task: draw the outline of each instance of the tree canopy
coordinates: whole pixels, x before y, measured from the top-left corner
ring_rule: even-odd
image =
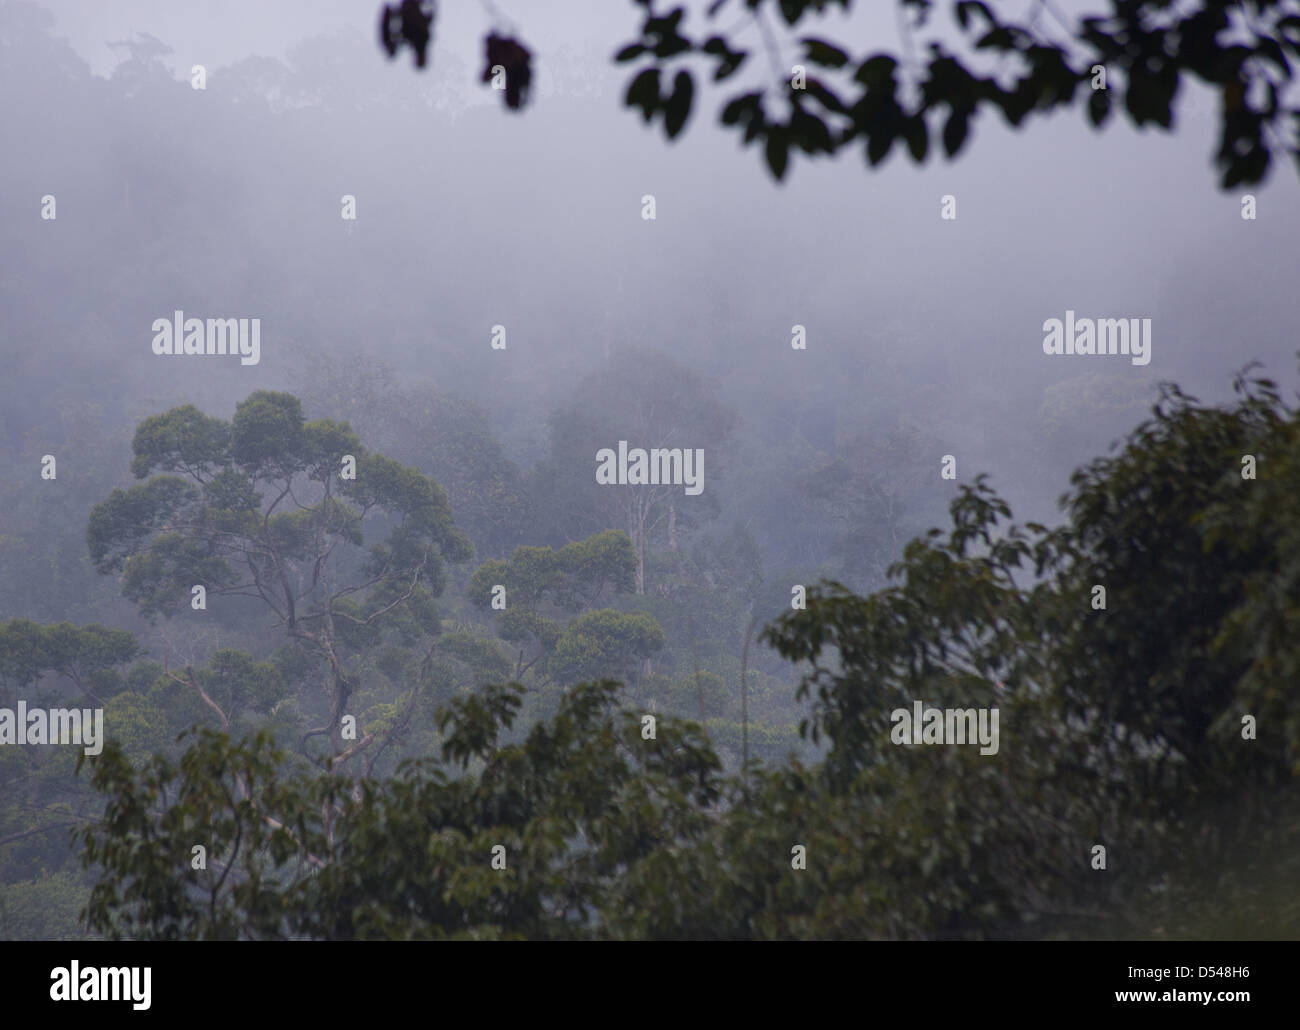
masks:
[[[697,99],[697,81],[728,84],[718,121],[741,134],[744,145],[759,144],[773,178],[784,179],[794,152],[813,158],[858,146],[871,166],[879,165],[898,142],[918,165],[931,156],[934,137],[950,159],[962,150],[980,113],[993,111],[1014,127],[1060,107],[1082,106],[1092,126],[1100,128],[1119,109],[1137,127],[1171,128],[1187,80],[1212,89],[1220,96],[1219,141],[1214,157],[1223,189],[1262,181],[1275,157],[1287,153],[1300,164],[1300,105],[1292,87],[1292,63],[1300,54],[1300,10],[1292,0],[1200,0],[1176,10],[1164,0],[1109,0],[1103,13],[1069,19],[1047,1],[1031,4],[1026,18],[1008,20],[984,0],[895,0],[903,49],[856,52],[846,40],[825,38],[815,24],[830,11],[852,12],[854,0],[712,0],[702,12],[651,0],[632,0],[644,12],[637,36],[620,47],[614,59],[635,69],[623,100],[649,123],[658,119],[669,141],[683,132]],[[430,0],[406,0],[380,9],[380,42],[391,58],[406,45],[420,69],[427,65],[437,5]],[[525,105],[532,76],[532,52],[518,40],[495,29],[486,37],[483,81],[503,91],[506,107],[517,110]],[[752,90],[734,85],[758,47],[738,38],[756,22],[767,64]],[[930,23],[936,7],[945,8],[952,22],[942,34]],[[778,40],[781,24],[792,35]]]
[[[407,763],[394,778],[353,780],[287,763],[268,736],[199,731],[179,764],[163,756],[134,768],[112,744],[91,774],[109,800],[104,820],[78,831],[100,876],[87,913],[104,934],[167,937],[880,937],[1229,936],[1247,926],[1255,936],[1294,936],[1300,925],[1293,892],[1300,738],[1296,691],[1294,530],[1280,495],[1300,478],[1300,412],[1283,404],[1270,380],[1241,376],[1235,406],[1208,409],[1171,386],[1121,450],[1076,472],[1061,526],[1019,525],[982,477],[962,488],[951,506],[951,524],[910,541],[884,589],[864,597],[828,582],[765,629],[765,638],[803,670],[799,697],[810,705],[801,732],[826,747],[813,763],[796,758],[725,773],[697,723],[661,717],[653,729],[608,679],[568,689],[554,714],[508,742],[523,687],[487,686],[442,706],[440,756]],[[918,700],[932,706],[999,710],[997,749],[903,745],[890,732],[894,713]],[[216,865],[196,872],[183,860],[199,826],[206,827]]]
[[[472,543],[455,525],[442,487],[420,472],[365,448],[347,422],[305,419],[296,396],[259,390],[238,404],[231,422],[206,416],[190,404],[144,420],[134,434],[132,473],[145,484],[114,492],[91,511],[87,533],[91,555],[99,572],[120,574],[123,592],[148,617],[170,615],[196,603],[194,593],[250,598],[266,607],[292,643],[305,648],[326,667],[327,721],[305,735],[331,735],[336,753],[346,751],[340,724],[357,684],[345,660],[377,642],[386,631],[409,647],[437,633],[436,597],[445,586],[444,561],[464,562],[473,555]],[[388,533],[365,548],[364,531],[368,521]]]

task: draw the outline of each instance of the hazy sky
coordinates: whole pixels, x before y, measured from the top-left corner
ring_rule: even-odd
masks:
[[[172,310],[195,282],[274,310],[284,336],[334,354],[377,353],[404,370],[473,391],[523,464],[539,457],[541,417],[578,375],[624,344],[661,348],[724,380],[731,401],[759,416],[773,395],[814,414],[854,366],[871,382],[900,367],[912,386],[936,385],[931,408],[913,414],[940,423],[959,398],[966,406],[958,431],[978,464],[1014,482],[1020,457],[998,439],[1026,432],[1049,387],[1095,372],[1121,383],[1174,379],[1208,398],[1226,398],[1231,372],[1255,358],[1290,385],[1299,341],[1291,292],[1300,217],[1295,167],[1279,162],[1263,187],[1218,190],[1211,105],[1204,102],[1174,134],[1135,130],[1120,119],[1095,133],[1080,109],[1031,119],[1017,132],[982,114],[960,158],[917,167],[899,150],[873,171],[857,149],[813,164],[797,158],[785,185],[772,182],[758,153],[716,122],[724,97],[773,73],[756,29],[739,9],[721,21],[755,51],[735,87],[701,89],[684,139],[672,145],[621,103],[631,73],[608,59],[635,34],[641,11],[629,2],[444,3],[437,19],[431,70],[417,73],[407,52],[389,63],[375,42],[378,2],[199,2],[67,0],[50,4],[56,27],[97,74],[107,76],[125,54],[108,43],[148,32],[173,49],[165,63],[179,81],[199,62],[211,73],[207,93],[192,95],[196,121],[170,110],[156,126],[125,102],[111,111],[89,159],[131,146],[143,178],[100,185],[120,197],[156,175],[190,182],[188,203],[212,219],[198,227],[215,239],[159,257],[148,233],[116,242],[148,269],[131,280],[142,310],[119,316],[133,326],[151,309]],[[273,133],[254,120],[245,134],[237,114],[198,113],[224,89],[221,70],[255,55],[290,64],[311,95],[312,114],[287,118]],[[1136,368],[1123,357],[1044,356],[1042,323],[1070,310],[1082,317],[1152,318],[1152,363]],[[479,79],[483,38],[499,9],[535,52],[540,84],[536,101],[521,114],[508,113]],[[55,126],[77,113],[53,85],[40,95],[44,121],[10,124],[27,145],[5,175],[38,192],[74,171],[57,147]],[[847,23],[833,16],[818,31],[858,52],[898,47],[893,7],[873,8]],[[271,328],[258,375],[292,382],[295,361]],[[500,321],[516,332],[509,359],[489,367],[484,333]],[[362,215],[345,238],[336,207],[342,193],[357,194]],[[1081,448],[1118,437],[1129,425],[1079,426]],[[811,344],[793,366],[787,341],[793,324],[807,325]],[[233,401],[255,382],[249,373],[219,370]],[[220,237],[229,218],[256,220],[254,238]],[[1244,192],[1257,196],[1258,219],[1239,217]],[[656,195],[657,221],[641,220],[641,196]],[[158,375],[147,354],[138,354],[140,384]],[[943,196],[956,197],[958,219],[940,219]],[[779,60],[796,60],[796,43],[782,34]],[[236,78],[240,88],[259,88],[246,67]],[[111,312],[95,312],[117,333]]]

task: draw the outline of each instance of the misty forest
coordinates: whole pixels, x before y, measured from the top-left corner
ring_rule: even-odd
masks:
[[[606,2],[31,3],[0,2],[0,939],[1294,939],[1300,936],[1300,427],[1294,294],[1300,229],[1300,109],[1290,77],[1300,54],[1300,4],[1154,0]]]

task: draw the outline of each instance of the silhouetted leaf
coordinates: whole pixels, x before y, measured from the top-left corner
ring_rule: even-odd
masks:
[[[842,68],[849,62],[849,56],[845,51],[829,43],[817,38],[808,37],[802,40],[806,49],[806,59],[813,63],[832,68]]]
[[[690,74],[681,70],[674,79],[674,91],[665,106],[665,130],[670,139],[675,138],[683,128],[690,111],[693,93],[693,83]]]
[[[968,119],[965,113],[953,110],[946,122],[943,131],[943,143],[947,154],[950,158],[957,153],[966,137],[968,129]]]
[[[633,80],[628,88],[625,101],[628,106],[639,107],[642,111],[644,120],[648,122],[659,105],[659,87],[660,71],[656,66],[642,70]]]
[[[769,135],[766,142],[765,151],[766,160],[773,175],[778,181],[782,179],[786,171],[788,156],[788,140],[783,134],[774,130]]]

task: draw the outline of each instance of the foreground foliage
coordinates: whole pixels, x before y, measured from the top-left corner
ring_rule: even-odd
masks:
[[[1063,527],[1020,526],[981,478],[952,503],[952,526],[910,542],[885,589],[865,598],[828,583],[764,631],[769,642],[806,671],[798,697],[810,705],[802,731],[826,747],[823,761],[751,767],[727,777],[698,724],[662,717],[649,740],[642,712],[619,706],[620,687],[609,679],[567,689],[555,715],[522,733],[511,729],[523,688],[488,686],[439,710],[439,754],[405,764],[391,779],[342,778],[290,761],[263,732],[240,738],[197,729],[179,762],[161,756],[135,764],[114,744],[93,762],[93,785],[109,797],[103,820],[79,830],[86,864],[100,872],[86,914],[91,930],[117,937],[796,937],[1295,936],[1300,718],[1295,689],[1300,578],[1294,490],[1300,479],[1300,422],[1266,379],[1240,379],[1234,408],[1204,408],[1172,387],[1119,453],[1075,473]],[[971,746],[898,746],[890,742],[890,712],[919,700],[934,706],[1000,709],[1000,750],[988,756]],[[207,869],[194,869],[193,846],[206,847]],[[805,848],[806,868],[793,868],[793,848]],[[1107,848],[1106,869],[1095,868],[1095,846]],[[1095,585],[1106,586],[1106,608],[1095,607]],[[1250,456],[1258,477],[1242,476]]]

